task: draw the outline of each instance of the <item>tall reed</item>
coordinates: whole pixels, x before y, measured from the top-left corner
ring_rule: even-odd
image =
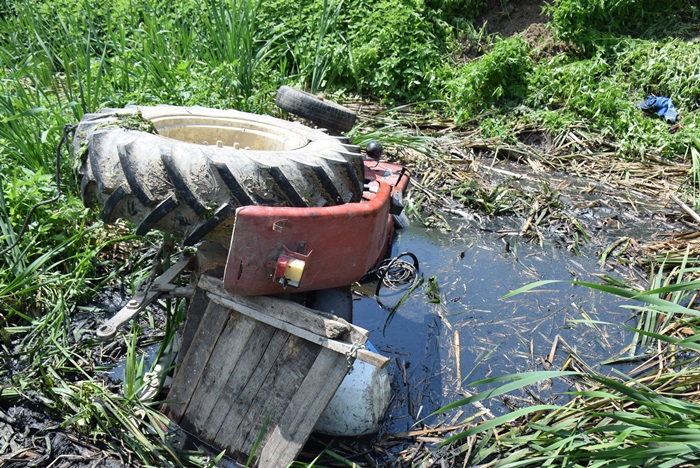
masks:
[[[573,283],[632,300],[638,304],[629,307],[640,314],[631,351],[638,350],[649,359],[627,374],[615,370],[609,375],[604,375],[587,364],[571,349],[567,362],[573,370],[534,372],[498,377],[475,382],[475,386],[487,385],[492,387],[440,409],[437,413],[495,398],[539,382],[565,378],[571,384],[570,401],[562,405],[542,404],[523,408],[469,427],[450,438],[446,444],[456,444],[465,464],[487,463],[491,466],[612,466],[623,467],[646,466],[692,466],[700,457],[700,390],[700,345],[696,342],[700,332],[700,312],[681,305],[700,288],[700,281],[695,280],[700,269],[684,262],[666,278],[662,279],[663,267],[653,274],[650,289],[643,291],[615,286],[578,282]],[[553,282],[547,281],[532,284],[512,292],[510,296]]]

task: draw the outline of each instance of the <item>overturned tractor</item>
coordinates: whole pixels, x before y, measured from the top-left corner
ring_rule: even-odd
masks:
[[[141,289],[126,306],[97,330],[99,337],[108,338],[159,296],[178,295],[189,298],[187,317],[181,333],[178,360],[165,411],[173,421],[234,456],[250,454],[259,428],[249,416],[258,413],[260,421],[269,419],[257,459],[262,467],[293,460],[313,428],[335,435],[359,435],[375,432],[389,402],[389,379],[384,367],[388,361],[367,344],[368,333],[352,324],[351,286],[384,257],[393,240],[395,225],[401,225],[403,198],[410,179],[405,168],[380,161],[376,144],[368,157],[342,133],[353,126],[356,117],[350,110],[295,89],[282,86],[277,97],[278,106],[325,129],[312,128],[295,122],[230,110],[167,106],[108,109],[84,116],[76,130],[73,151],[78,164],[84,204],[102,206],[102,218],[107,224],[123,218],[134,223],[137,235],[159,230],[179,237],[189,249],[169,270]],[[177,277],[188,270],[191,280],[189,286],[175,285]],[[303,408],[303,415],[281,411],[286,404]],[[346,376],[355,359],[372,364],[355,364],[355,371]],[[328,376],[318,380],[319,369]]]

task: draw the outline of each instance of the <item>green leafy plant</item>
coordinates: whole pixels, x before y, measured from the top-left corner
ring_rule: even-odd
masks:
[[[133,326],[131,333],[131,338],[126,340],[126,348],[127,348],[123,379],[123,394],[128,400],[138,399],[139,393],[143,388],[144,384],[144,376],[146,369],[145,355],[138,352],[138,341],[139,331],[137,326]]]
[[[307,57],[313,57],[313,61],[306,66],[302,66],[302,70],[309,68],[311,72],[301,73],[305,75],[310,75],[309,88],[312,94],[319,92],[326,82],[326,77],[331,66],[331,59],[327,51],[328,47],[326,43],[326,39],[329,34],[335,27],[335,23],[340,16],[343,5],[343,0],[324,0],[322,10],[320,11],[316,20],[316,36],[315,46],[312,51],[308,51],[302,56]],[[342,36],[338,39],[343,40]]]
[[[430,24],[416,2],[396,0],[385,0],[367,9],[363,2],[358,2],[358,6],[349,13],[349,30],[347,35],[350,58],[350,69],[355,81],[354,85],[361,91],[365,91],[382,96],[412,100],[433,98],[432,88],[440,78],[440,72],[445,61],[446,49],[444,45],[450,37],[438,27]]]
[[[528,77],[534,67],[529,57],[529,46],[522,38],[505,39],[495,42],[491,51],[479,59],[462,66],[451,81],[447,85],[447,92],[449,96],[449,101],[458,119],[464,120],[497,105],[512,105],[522,100],[527,94]]]
[[[45,107],[27,107],[37,103],[27,95],[23,87],[15,86],[16,82],[10,85],[13,89],[9,89],[6,95],[0,97],[0,137],[5,143],[4,148],[0,149],[0,155],[4,155],[7,160],[11,160],[25,168],[36,171],[42,168],[50,167],[52,153],[47,145],[40,144],[45,138],[46,133],[49,129],[45,119],[49,113]],[[13,91],[24,94],[19,99]],[[41,97],[37,101],[44,101]]]
[[[206,25],[213,38],[217,38],[212,44],[212,53],[207,55],[208,59],[219,65],[227,65],[228,81],[227,86],[237,102],[238,108],[249,109],[248,102],[255,92],[254,79],[262,63],[270,52],[274,37],[263,40],[265,32],[258,26],[257,17],[261,2],[253,0],[209,0],[208,11],[211,22]]]
[[[463,20],[471,20],[475,19],[487,3],[485,0],[426,0],[426,5],[440,15],[446,21],[455,23],[461,25]]]
[[[654,37],[666,37],[670,35],[682,35],[684,27],[680,18],[691,13],[692,2],[681,0],[618,0],[613,2],[602,0],[554,0],[544,7],[550,16],[558,34],[562,39],[573,42],[586,51],[591,51],[597,46],[613,45],[617,37],[624,36],[649,38]],[[670,24],[675,25],[671,30]]]

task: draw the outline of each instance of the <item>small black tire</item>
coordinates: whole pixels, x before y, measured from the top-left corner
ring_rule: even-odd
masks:
[[[142,235],[154,229],[181,236],[185,245],[192,245],[206,239],[216,241],[227,247],[231,236],[236,208],[247,205],[307,207],[312,206],[330,206],[359,201],[362,197],[364,170],[359,148],[342,142],[329,135],[294,122],[230,110],[220,110],[197,107],[156,106],[120,109],[85,115],[77,127],[73,150],[78,162],[83,202],[89,206],[102,205],[102,220],[110,224],[121,218],[136,223],[136,234]]]
[[[299,117],[312,121],[318,126],[342,133],[347,132],[353,128],[356,120],[356,114],[349,109],[336,103],[329,101],[325,101],[314,95],[307,92],[286,86],[281,86],[277,92],[276,101],[276,105],[280,108]]]

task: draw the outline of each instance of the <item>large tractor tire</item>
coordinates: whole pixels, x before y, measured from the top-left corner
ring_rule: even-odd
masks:
[[[102,205],[102,218],[107,224],[122,218],[136,223],[136,234],[143,235],[153,229],[181,236],[185,245],[192,245],[204,239],[217,241],[228,247],[236,208],[246,205],[312,207],[336,205],[360,201],[363,188],[363,164],[359,149],[321,131],[271,117],[234,111],[194,107],[157,106],[105,110],[95,114],[86,114],[78,125],[73,150],[80,167],[82,197],[85,205]]]
[[[286,86],[281,86],[278,91],[276,97],[276,105],[282,109],[297,116],[311,121],[320,127],[341,133],[347,132],[353,128],[356,120],[356,114],[349,109],[336,103],[329,101],[325,101],[314,95],[297,89]]]

